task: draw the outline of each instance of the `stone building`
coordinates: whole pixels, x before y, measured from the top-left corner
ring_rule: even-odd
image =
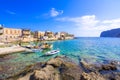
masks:
[[[44,40],[56,40],[55,35],[53,32],[49,31],[45,31],[45,35],[43,35],[47,38],[45,39],[44,37]]]
[[[55,34],[55,38],[58,39],[62,38],[61,37],[61,32],[56,32]]]
[[[0,38],[1,42],[12,42],[20,40],[20,38],[22,34],[22,30],[20,29],[8,28],[4,28],[2,25],[0,28],[0,35],[1,33]]]
[[[46,31],[45,34],[46,37],[47,35],[49,39],[50,38],[54,37],[54,33],[50,31]]]
[[[24,42],[29,42],[34,41],[34,37],[35,36],[31,35],[31,31],[28,29],[22,29],[22,34],[21,39],[22,37],[21,41]]]
[[[72,39],[74,39],[74,35],[72,34],[70,34],[66,32],[57,32],[55,35],[55,37],[59,40]]]
[[[26,42],[36,41],[43,40],[58,40],[73,39],[74,37],[75,36],[66,32],[58,32],[54,34],[52,31],[47,31],[43,32],[39,31],[32,32],[28,29],[18,29],[10,28],[6,28],[2,25],[0,25],[0,42],[13,42],[17,41]]]
[[[35,31],[34,38],[36,38],[38,40],[43,40],[43,38],[45,34],[45,32],[39,31]]]

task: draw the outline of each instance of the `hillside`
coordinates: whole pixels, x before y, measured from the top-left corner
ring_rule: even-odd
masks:
[[[113,29],[105,31],[103,31],[100,35],[100,37],[120,37],[120,28],[116,28],[118,29]]]

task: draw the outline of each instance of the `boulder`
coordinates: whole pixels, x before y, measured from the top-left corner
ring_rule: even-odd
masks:
[[[0,67],[0,71],[4,70],[3,69],[1,65]]]
[[[117,70],[117,69],[116,65],[112,64],[106,64],[101,66],[101,70]]]
[[[20,72],[19,73],[12,76],[9,77],[11,78],[5,78],[5,80],[7,79],[8,80],[120,80],[120,71],[116,72],[117,68],[116,65],[120,66],[119,65],[119,62],[115,62],[115,61],[108,64],[101,64],[103,65],[99,64],[100,65],[90,64],[89,62],[83,61],[80,62],[80,65],[82,65],[82,67],[77,64],[74,63],[66,57],[57,57],[53,58],[46,62],[40,62],[33,65],[28,66]],[[0,70],[1,70],[4,68],[0,66]],[[6,68],[10,69],[9,66]],[[9,73],[10,75],[12,74],[10,73]],[[86,70],[88,71],[83,71]]]
[[[64,62],[62,59],[58,58],[53,58],[46,63],[49,65],[53,65],[51,66],[57,67],[61,66]]]
[[[47,65],[51,65],[55,67],[59,67],[63,66],[68,67],[73,67],[77,66],[73,63],[65,60],[59,57],[55,58],[54,58],[48,61],[47,64]]]
[[[93,64],[90,64],[84,61],[81,61],[80,63],[85,71],[85,72],[98,71],[106,71],[113,70],[117,70],[117,68],[116,64],[111,63],[105,64],[101,64],[97,65]]]
[[[30,80],[59,80],[59,72],[58,71],[54,69],[55,68],[50,65],[47,65],[46,67],[40,70],[35,70],[34,73],[30,78]]]
[[[108,72],[105,74],[102,75],[108,80],[120,80],[120,72]]]
[[[89,64],[88,62],[82,60],[81,62],[80,60],[80,63],[82,67],[85,72],[97,71],[101,70],[101,69],[100,65]]]
[[[115,65],[119,67],[120,67],[120,61],[111,61],[110,63],[113,65]]]
[[[106,80],[102,75],[97,72],[93,72],[87,73],[83,72],[82,75],[81,80]]]
[[[54,58],[50,60],[47,62],[46,63],[46,64],[43,68],[39,70],[35,70],[33,74],[31,75],[30,80],[80,80],[81,74],[82,74],[82,70],[81,70],[80,66],[79,66],[74,63],[73,63],[66,61],[62,58],[56,57],[58,58]]]
[[[61,80],[80,80],[80,79],[82,72],[81,68],[77,66],[71,67],[72,66],[61,69]]]

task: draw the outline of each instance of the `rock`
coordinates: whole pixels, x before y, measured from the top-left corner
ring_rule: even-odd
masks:
[[[115,80],[120,80],[120,74],[116,74],[118,75],[115,75]]]
[[[55,67],[65,66],[66,67],[74,67],[76,65],[70,62],[66,61],[65,62],[62,58],[58,57],[56,58],[54,58],[48,61],[47,64],[50,65],[54,66]]]
[[[101,64],[103,65],[99,64],[101,65],[90,64],[84,61],[81,61],[81,63],[84,68],[85,69],[89,71],[87,72],[83,72],[81,67],[69,61],[64,57],[57,57],[55,58],[54,58],[50,60],[47,63],[46,61],[46,66],[42,69],[37,72],[40,74],[36,75],[41,77],[37,78],[33,78],[36,80],[36,79],[40,79],[41,80],[43,77],[44,79],[45,80],[49,79],[52,80],[109,80],[113,79],[115,80],[119,80],[119,76],[120,77],[118,73],[114,73],[113,75],[113,71],[111,74],[101,74],[100,71],[109,71],[107,72],[112,71],[117,70],[117,69],[116,65],[111,63],[107,64]],[[32,74],[35,75],[35,74],[36,73]],[[49,74],[50,73],[52,74]],[[54,75],[55,74],[57,75]],[[43,76],[40,76],[41,75]]]
[[[97,72],[93,72],[87,73],[83,72],[82,75],[81,80],[106,80],[102,75]]]
[[[64,58],[56,57],[58,58],[54,58],[50,60],[47,62],[46,63],[46,67],[45,65],[42,69],[38,70],[35,70],[33,75],[31,75],[30,80],[80,80],[81,74],[82,74],[82,70],[81,70],[80,66],[79,66],[75,64],[64,60]]]
[[[51,60],[47,62],[47,64],[52,65],[56,68],[59,69],[60,74],[61,76],[61,80],[80,80],[80,77],[82,73],[82,68],[81,70],[80,66],[76,65],[76,64],[71,62],[68,60],[66,59],[68,58],[62,57],[57,57],[53,59],[51,59]]]
[[[57,58],[53,58],[46,62],[42,62],[26,67],[26,69],[22,71],[22,72],[15,76],[10,78],[12,80],[12,79],[14,80],[18,80],[16,79],[21,80],[120,80],[120,72],[115,72],[113,71],[117,69],[115,65],[115,64],[112,63],[108,64],[98,65],[90,64],[84,61],[81,61],[82,66],[87,70],[90,70],[87,72],[83,72],[82,68],[78,65],[70,61],[69,58],[65,57],[55,57]]]
[[[80,80],[80,79],[82,72],[81,68],[77,66],[72,67],[72,66],[64,68],[63,67],[61,74],[61,80]]]
[[[102,65],[101,68],[103,70],[117,70],[117,69],[116,65],[110,64],[104,64],[106,65]]]
[[[108,72],[105,74],[102,75],[108,80],[120,80],[120,72]]]
[[[120,61],[111,61],[110,64],[120,66]]]
[[[108,70],[106,71],[111,70],[117,70],[117,66],[115,64],[111,63],[98,65],[92,64],[90,64],[84,61],[81,61],[80,63],[85,71],[87,72],[96,71],[101,71]]]
[[[55,70],[54,67],[50,66],[52,65],[47,65],[46,67],[40,70],[35,70],[33,75],[31,76],[30,80],[59,80],[59,75],[58,71]]]
[[[29,80],[30,78],[30,76],[34,73],[28,73],[27,75],[21,78],[16,79],[18,80]]]
[[[115,72],[117,69],[117,65],[120,63],[116,62],[111,62],[107,64],[101,64],[97,65],[93,64],[90,64],[84,61],[82,61],[80,62],[82,66],[85,71],[82,75],[82,79],[81,80],[120,80],[120,72]],[[98,76],[98,79],[97,78]]]
[[[101,70],[101,69],[100,65],[98,65],[90,64],[84,61],[80,61],[80,63],[85,72],[97,71]]]
[[[50,60],[46,63],[49,65],[53,65],[51,66],[57,67],[61,66],[64,62],[63,60],[59,58],[55,58],[54,60],[54,58]]]
[[[4,70],[3,69],[1,65],[0,67],[0,71]]]

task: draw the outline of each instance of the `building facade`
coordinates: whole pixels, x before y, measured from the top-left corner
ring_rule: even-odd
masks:
[[[13,42],[17,41],[26,42],[34,41],[34,35],[31,35],[31,31],[27,29],[20,29],[8,28],[0,27],[0,42]]]
[[[45,34],[45,32],[39,31],[35,31],[34,37],[38,39],[41,39]]]
[[[50,38],[54,37],[54,33],[50,31],[46,31],[45,34],[46,37],[47,35],[49,39]]]
[[[22,40],[21,38],[22,42],[29,42],[34,41],[34,37],[35,36],[31,35],[31,31],[28,29],[22,29],[22,37],[21,35]]]
[[[54,34],[52,31],[44,31],[46,32],[38,31],[32,32],[28,29],[20,29],[8,28],[4,28],[4,26],[2,25],[0,25],[0,42],[12,42],[16,41],[27,42],[35,41],[44,40],[58,40],[73,39],[74,37],[75,36],[66,32],[58,32]]]
[[[22,30],[20,29],[7,28],[1,27],[0,30],[0,35],[1,33],[0,38],[2,42],[12,42],[20,40],[20,38],[22,34]]]
[[[44,39],[45,32],[39,31],[35,31],[34,37],[36,40],[37,41],[45,40]]]
[[[43,36],[47,37],[43,39],[45,40],[56,40],[55,35],[52,31],[45,31],[45,35]]]

